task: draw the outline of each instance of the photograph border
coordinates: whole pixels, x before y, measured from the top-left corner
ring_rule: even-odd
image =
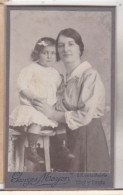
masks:
[[[91,7],[93,10],[96,7],[97,10],[100,11],[99,9],[101,9],[103,11],[112,9],[112,30],[113,28],[112,37],[112,46],[111,67],[113,67],[111,70],[111,98],[112,96],[111,108],[112,112],[111,113],[111,163],[111,173],[110,173],[108,178],[109,180],[109,184],[104,186],[105,187],[101,188],[98,186],[93,187],[92,189],[96,187],[96,189],[102,189],[113,188],[113,176],[114,162],[113,164],[114,158],[114,151],[113,153],[114,147],[114,123],[115,103],[115,95],[114,97],[115,91],[115,6],[91,6],[82,6],[84,5],[74,7],[70,5],[68,6],[50,5],[46,5],[44,6],[40,5],[40,7],[37,7],[37,5],[33,6],[28,6],[30,5],[24,6],[26,5],[22,6],[21,5],[17,6],[16,5],[14,6],[7,6],[6,9],[7,17],[6,15],[7,23],[7,38],[6,43],[7,49],[6,76],[6,100],[7,104],[6,108],[6,112],[7,114],[9,110],[9,104],[8,106],[9,98],[9,81],[8,83],[9,77],[9,69],[8,65],[10,61],[10,54],[9,50],[10,46],[10,21],[8,21],[8,19],[10,20],[10,11],[16,8],[17,9],[21,9],[22,7],[25,9],[30,8],[28,9],[36,8],[41,8],[45,9],[47,8],[54,9],[54,7],[59,9],[60,10],[65,9],[63,8],[70,9],[68,8],[76,9],[80,9],[80,11],[82,7],[87,8],[87,9]],[[11,173],[8,173],[6,169],[5,171],[5,180],[8,175],[8,177],[5,183],[6,183],[5,188],[11,188],[11,184],[10,180],[11,176]],[[51,190],[59,188],[61,190],[65,188],[70,189],[76,189],[76,187],[69,187],[63,186],[62,188],[56,187],[58,186],[52,187],[54,186],[49,186],[46,188],[40,187],[38,189],[42,190],[46,189],[50,189]],[[9,128],[8,121],[8,115],[6,114],[6,140],[8,140],[8,126]],[[14,183],[12,187],[13,188],[21,188],[21,184]],[[86,187],[83,186],[81,189],[81,187],[77,187],[78,190],[82,189],[91,189]],[[6,147],[5,151],[7,151],[6,154],[9,152],[7,150],[8,146],[8,142],[6,142]],[[37,176],[38,173],[34,174],[34,173],[31,174]],[[6,166],[4,167],[7,167],[7,157],[6,160]],[[27,188],[27,186],[24,186],[23,189]],[[35,187],[32,189],[37,189]],[[70,173],[71,175],[74,173]],[[89,173],[85,173],[86,175]],[[31,189],[30,186],[29,189]],[[91,10],[86,10],[89,11]]]

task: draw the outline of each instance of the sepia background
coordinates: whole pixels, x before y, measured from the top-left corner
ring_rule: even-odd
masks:
[[[90,12],[86,11],[58,11],[24,10],[12,10],[10,17],[10,78],[9,82],[10,84],[10,99],[9,103],[10,107],[9,109],[10,113],[19,103],[18,93],[16,84],[18,76],[22,68],[30,64],[31,63],[30,56],[35,44],[39,38],[46,36],[52,37],[56,39],[58,32],[65,28],[73,28],[79,32],[82,37],[84,43],[85,49],[81,60],[86,60],[90,62],[93,67],[99,72],[103,81],[106,91],[106,108],[105,115],[103,119],[103,124],[108,142],[109,150],[110,152],[110,115],[111,91],[111,31],[111,12],[104,12],[94,11]],[[65,74],[65,69],[62,63],[58,63],[54,65],[59,72]]]

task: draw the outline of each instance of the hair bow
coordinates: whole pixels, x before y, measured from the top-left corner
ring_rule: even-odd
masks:
[[[47,42],[46,44],[45,41],[42,41],[37,44],[39,45],[42,46],[40,45],[47,46],[48,46]]]

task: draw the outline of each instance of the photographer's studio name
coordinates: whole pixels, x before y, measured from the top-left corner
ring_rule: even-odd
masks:
[[[12,174],[11,182],[14,183],[19,183],[23,185],[23,187],[27,187],[30,186],[30,187],[47,186],[53,187],[57,185],[61,185],[66,184],[70,182],[70,177],[68,176],[52,176],[52,174],[50,173],[43,173],[41,176],[37,177],[25,177],[23,173],[21,172],[16,172]]]

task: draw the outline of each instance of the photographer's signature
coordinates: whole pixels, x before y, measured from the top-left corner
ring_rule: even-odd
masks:
[[[23,172],[16,172],[12,174],[11,181],[13,183],[19,183],[24,187],[36,187],[45,186],[54,187],[59,185],[68,184],[70,181],[70,177],[68,176],[53,176],[52,173],[44,173],[40,176],[36,177],[28,177],[24,176]]]

